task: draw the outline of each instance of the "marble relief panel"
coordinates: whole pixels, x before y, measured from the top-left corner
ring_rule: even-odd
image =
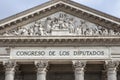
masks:
[[[18,27],[15,29],[8,31],[7,31],[1,35],[6,36],[54,36],[59,35],[57,36],[61,35],[59,36],[63,35],[62,36],[66,35],[79,36],[103,36],[116,35],[120,35],[120,33],[118,32],[113,31],[115,30],[109,29],[108,29],[99,25],[92,23],[86,20],[81,19],[66,13],[62,12],[58,12],[56,13],[51,15],[44,18],[28,24],[24,26]]]

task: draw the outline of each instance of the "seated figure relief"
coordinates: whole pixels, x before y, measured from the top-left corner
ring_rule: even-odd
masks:
[[[77,18],[68,14],[61,12],[60,12],[53,14],[53,15],[40,20],[34,22],[28,25],[19,27],[16,29],[9,31],[4,32],[2,35],[5,36],[53,36],[51,35],[52,31],[57,30],[65,30],[69,31],[69,35],[70,34],[78,36],[101,36],[116,35],[120,35],[120,33],[110,29],[107,29],[99,25],[91,23],[87,21],[83,20],[79,18]]]

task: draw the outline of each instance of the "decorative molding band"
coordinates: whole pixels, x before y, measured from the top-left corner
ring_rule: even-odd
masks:
[[[58,37],[52,36],[54,37],[0,37],[0,46],[20,46],[25,45],[23,46],[28,46],[32,45],[33,46],[37,46],[48,45],[48,46],[52,44],[53,45],[67,45],[65,46],[70,45],[74,45],[78,46],[76,45],[82,45],[80,46],[85,45],[90,45],[88,46],[92,45],[96,46],[94,45],[108,46],[112,46],[110,45],[115,46],[113,45],[118,46],[120,46],[120,37],[79,37],[81,36],[75,37],[64,37],[66,36],[62,37]]]

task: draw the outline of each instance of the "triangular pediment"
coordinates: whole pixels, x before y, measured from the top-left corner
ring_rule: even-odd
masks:
[[[99,36],[116,35],[120,35],[120,33],[119,32],[115,32],[111,29],[106,29],[106,28],[101,26],[82,19],[66,13],[64,12],[58,12],[56,13],[55,13],[49,16],[47,16],[41,19],[36,21],[23,26],[18,27],[9,31],[7,31],[2,35],[5,36]]]
[[[113,36],[120,35],[119,29],[120,23],[117,18],[107,15],[105,17],[103,13],[100,13],[94,10],[76,3],[68,0],[53,0],[46,3],[44,5],[38,6],[23,13],[16,15],[18,16],[13,16],[4,20],[0,21],[1,30],[0,31],[1,36]],[[108,18],[109,17],[111,18]],[[119,28],[116,28],[117,27]]]

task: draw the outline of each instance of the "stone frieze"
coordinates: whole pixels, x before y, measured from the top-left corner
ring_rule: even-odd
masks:
[[[99,25],[92,23],[82,19],[76,17],[65,13],[63,12],[58,12],[56,13],[39,20],[28,24],[24,26],[18,27],[15,29],[8,31],[7,31],[1,35],[4,36],[67,36],[65,35],[70,36],[111,36],[111,35],[113,36],[120,35],[120,33],[118,32],[113,31],[115,30],[109,29],[108,29]]]

